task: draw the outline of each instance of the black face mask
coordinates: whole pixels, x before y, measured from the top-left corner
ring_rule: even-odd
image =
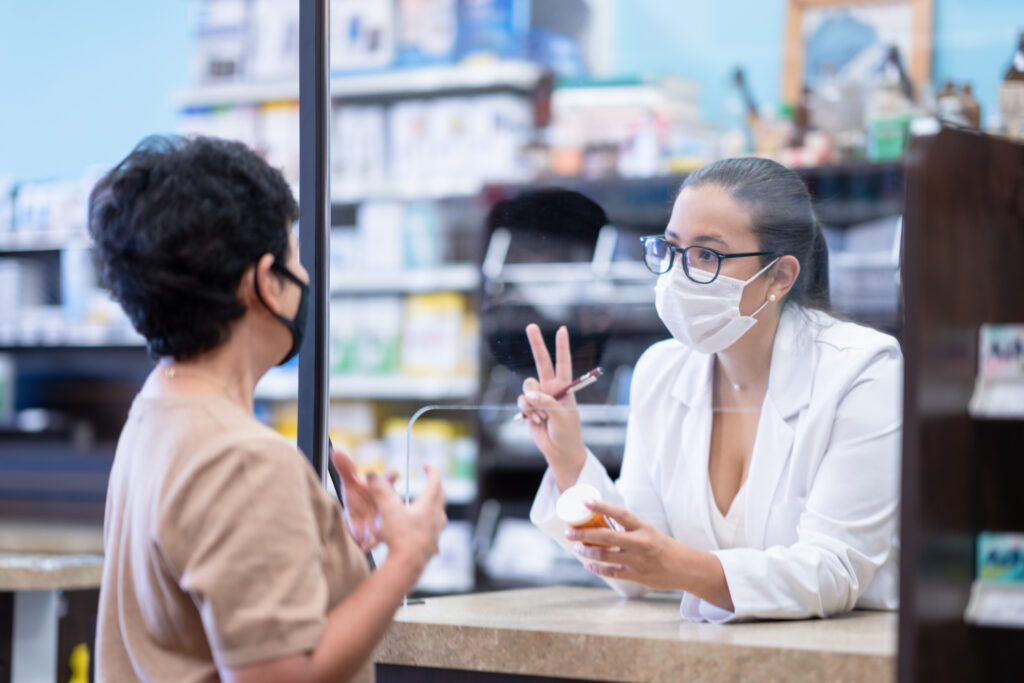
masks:
[[[270,266],[300,287],[301,291],[299,306],[294,319],[289,319],[271,310],[270,312],[289,328],[293,339],[292,347],[278,365],[283,365],[292,359],[300,351],[307,326],[309,285],[301,280],[285,266],[275,263]],[[259,290],[258,280],[254,270],[254,287],[257,296],[266,307],[266,303]]]

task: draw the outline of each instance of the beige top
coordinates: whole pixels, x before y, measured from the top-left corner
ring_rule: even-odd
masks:
[[[108,488],[104,534],[105,558],[98,617],[96,674],[99,681],[217,681],[219,667],[235,668],[313,650],[323,633],[327,612],[349,594],[368,574],[366,561],[346,529],[338,504],[323,490],[309,465],[297,449],[232,402],[220,397],[144,398],[136,397],[119,440]],[[367,660],[354,680],[373,681],[372,664]]]

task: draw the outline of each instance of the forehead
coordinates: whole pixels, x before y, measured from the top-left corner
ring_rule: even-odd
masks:
[[[715,241],[731,246],[745,245],[756,240],[753,232],[751,217],[748,211],[724,190],[714,185],[706,185],[695,188],[685,188],[676,199],[666,231],[669,236],[677,238],[686,244],[707,242],[710,246],[714,246],[713,241],[703,238],[717,238]]]

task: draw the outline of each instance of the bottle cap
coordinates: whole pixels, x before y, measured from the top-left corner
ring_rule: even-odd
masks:
[[[565,523],[571,525],[581,524],[593,517],[595,513],[584,505],[584,501],[601,501],[602,497],[596,488],[588,484],[577,484],[563,491],[556,504],[556,514]]]

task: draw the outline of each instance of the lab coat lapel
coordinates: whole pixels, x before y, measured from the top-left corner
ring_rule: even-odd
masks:
[[[811,388],[813,360],[805,332],[806,321],[800,309],[791,305],[784,310],[775,336],[768,389],[762,409],[748,476],[748,494],[745,524],[748,545],[758,548],[764,547],[768,518],[781,479],[790,457],[795,435],[794,429],[798,415],[808,405]]]
[[[692,503],[691,509],[700,521],[700,525],[707,538],[707,546],[699,549],[708,550],[719,549],[712,526],[707,485],[712,415],[713,355],[690,350],[692,356],[683,365],[672,391],[672,396],[686,406],[686,412],[680,427],[680,456],[686,460],[686,496]]]

